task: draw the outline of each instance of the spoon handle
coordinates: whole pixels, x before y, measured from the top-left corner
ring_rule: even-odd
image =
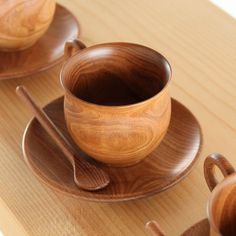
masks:
[[[67,140],[57,128],[48,116],[35,102],[33,98],[29,93],[24,86],[19,86],[16,88],[16,92],[18,95],[34,114],[37,119],[43,127],[47,132],[53,139],[63,152],[64,154],[74,167],[74,158],[75,150]]]
[[[147,222],[145,226],[146,230],[150,233],[150,236],[165,236],[165,234],[162,230],[159,225],[156,221],[152,220],[152,221]]]

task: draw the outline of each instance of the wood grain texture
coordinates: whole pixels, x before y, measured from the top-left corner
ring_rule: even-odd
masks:
[[[4,236],[10,236],[14,235],[23,236],[29,236],[28,234],[22,226],[22,224],[17,220],[15,216],[5,203],[0,199],[0,232],[2,232]],[[11,226],[15,225],[14,226],[14,227]]]
[[[180,235],[183,236],[210,236],[210,226],[208,220],[209,219],[204,219],[200,221],[195,224],[188,229],[182,234]]]
[[[0,80],[17,78],[24,77],[28,77],[36,73],[47,69],[63,61],[64,59],[64,45],[66,41],[72,38],[79,36],[80,32],[80,28],[76,19],[72,13],[65,8],[57,4],[54,18],[51,25],[47,31],[39,40],[36,44],[29,48],[25,50],[14,52],[4,52],[0,51]]]
[[[209,155],[204,162],[204,175],[208,186],[211,191],[216,187],[219,183],[215,175],[216,169],[214,168],[218,167],[225,178],[232,174],[235,174],[236,172],[234,168],[226,158],[222,155],[218,153],[214,153],[210,155]]]
[[[206,157],[204,164],[204,175],[208,186],[212,193],[208,201],[207,208],[208,219],[205,219],[197,223],[185,231],[181,236],[201,235],[202,236],[236,236],[236,224],[235,226],[236,218],[236,172],[233,167],[227,159],[222,155],[218,153],[214,153]],[[165,235],[161,232],[161,228],[156,221],[149,221],[146,225],[146,227],[153,236],[160,236]],[[216,167],[218,167],[225,178],[222,182],[218,183],[216,176]]]
[[[110,184],[103,190],[96,192],[88,192],[78,189],[73,180],[73,169],[60,150],[46,133],[35,119],[29,123],[24,135],[23,146],[24,157],[26,162],[35,175],[42,181],[50,187],[66,194],[80,199],[105,202],[114,202],[138,199],[158,193],[167,189],[178,182],[189,173],[197,159],[201,146],[201,132],[200,127],[196,119],[186,108],[173,99],[172,104],[172,112],[173,116],[171,120],[170,127],[162,143],[145,160],[138,164],[130,167],[122,168],[114,168],[94,162],[94,164],[103,169],[110,177]],[[45,107],[45,111],[58,128],[62,131],[64,135],[70,143],[74,143],[67,131],[63,113],[63,100],[61,97]],[[82,157],[92,161],[88,156],[75,146],[78,154]]]
[[[61,82],[65,92],[64,110],[66,122],[69,132],[74,140],[83,151],[98,161],[114,166],[122,167],[136,164],[149,155],[160,143],[163,139],[167,131],[170,120],[171,112],[171,101],[169,93],[169,88],[171,77],[171,68],[167,60],[157,52],[149,48],[140,45],[128,43],[107,43],[93,46],[83,49],[67,60],[62,69],[61,74]]]
[[[22,50],[32,46],[34,44],[40,39],[47,30],[52,22],[55,10],[56,5],[55,0],[30,0],[32,1],[24,0],[10,0],[6,1],[2,0],[0,2],[1,9],[0,10],[0,51],[13,51]]]
[[[208,219],[204,219],[200,221],[193,225],[182,233],[180,236],[216,236],[210,234],[210,225]],[[167,236],[162,230],[158,223],[155,221],[150,221],[146,224],[146,228],[148,232],[149,232],[151,236]]]
[[[99,190],[106,187],[110,181],[109,177],[106,172],[85,160],[80,156],[78,154],[71,144],[68,141],[54,123],[48,116],[35,102],[33,97],[29,93],[24,86],[19,86],[16,88],[16,92],[21,99],[25,103],[35,116],[37,120],[51,138],[73,167],[73,178],[76,185],[80,188],[84,190],[92,191]]]
[[[145,226],[146,229],[148,233],[152,236],[165,236],[165,234],[162,230],[158,223],[155,221],[154,220],[147,222],[147,224]]]
[[[217,235],[232,236],[236,235],[236,197],[235,199],[236,193],[236,172],[232,166],[225,157],[219,154],[214,154],[207,157],[204,164],[205,170],[205,176],[207,176],[206,180],[209,186],[210,190],[213,190],[209,200],[207,209],[209,221],[213,230],[211,231],[217,233]],[[213,168],[216,166],[218,166],[225,177],[223,181],[217,184],[216,179],[214,175]]]
[[[160,52],[168,58],[173,69],[173,82],[171,88],[171,95],[186,106],[190,108],[201,124],[204,136],[204,143],[200,160],[193,172],[186,179],[167,191],[145,199],[126,203],[106,204],[81,201],[58,193],[47,188],[35,178],[22,160],[21,140],[24,129],[32,115],[19,100],[15,93],[15,87],[19,84],[23,84],[31,91],[42,106],[63,94],[60,85],[58,76],[60,67],[53,68],[44,73],[20,79],[1,81],[0,87],[0,196],[14,216],[30,236],[40,236],[45,235],[56,236],[60,235],[83,236],[108,236],[112,235],[145,236],[144,224],[151,219],[157,220],[167,235],[175,236],[179,235],[191,225],[206,217],[206,203],[210,193],[204,179],[203,166],[203,160],[209,153],[219,152],[227,156],[233,166],[236,166],[235,152],[236,134],[235,73],[236,37],[235,33],[236,21],[208,1],[170,0],[165,1],[157,0],[124,1],[108,0],[80,0],[57,0],[76,15],[82,27],[82,35],[81,40],[88,46],[105,42],[120,41],[133,42],[148,46]],[[10,223],[12,228],[15,224],[13,219]]]

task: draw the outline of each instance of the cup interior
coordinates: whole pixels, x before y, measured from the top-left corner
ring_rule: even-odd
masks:
[[[141,102],[159,94],[168,83],[171,76],[171,69],[167,60],[159,53],[149,48],[135,44],[125,43],[110,43],[97,45],[84,49],[70,58],[64,65],[61,74],[62,87],[78,98],[87,102],[99,105],[114,106],[129,105]]]
[[[229,236],[235,236],[236,234],[236,177],[235,175],[231,177],[229,177],[216,187],[213,191],[211,197],[209,201],[208,209],[208,213],[210,220],[211,224],[213,224],[213,228],[216,229],[214,230],[224,236],[226,235]]]

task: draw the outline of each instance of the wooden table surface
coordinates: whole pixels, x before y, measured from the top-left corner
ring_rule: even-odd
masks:
[[[143,0],[122,1],[114,0],[59,0],[58,2],[68,7],[78,18],[82,27],[82,34],[81,38],[88,46],[103,42],[118,41],[126,41],[138,43],[151,47],[165,55],[169,60],[173,69],[172,96],[190,108],[199,120],[202,126],[204,138],[204,144],[199,161],[190,175],[174,187],[158,195],[145,199],[125,203],[109,204],[88,202],[74,199],[55,192],[40,183],[22,161],[21,141],[23,132],[31,114],[16,96],[14,90],[17,85],[24,84],[34,95],[41,106],[63,94],[58,77],[60,66],[54,68],[29,78],[4,81],[0,81],[0,228],[6,236],[33,235],[103,235],[145,235],[144,224],[151,219],[156,219],[169,236],[178,235],[188,227],[206,216],[206,203],[209,192],[203,176],[203,161],[206,155],[212,152],[220,152],[228,157],[231,162],[236,166],[236,102],[236,82],[235,78],[236,70],[236,20],[232,18],[206,0],[195,1],[183,0],[179,1]]]

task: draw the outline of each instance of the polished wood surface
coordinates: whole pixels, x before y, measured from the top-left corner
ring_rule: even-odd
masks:
[[[193,225],[181,234],[180,236],[210,236],[210,227],[208,219],[204,219],[200,221]],[[157,222],[153,220],[148,222],[145,227],[148,233],[152,236],[167,236],[163,231]]]
[[[147,231],[150,235],[151,236],[165,236],[165,234],[162,230],[158,223],[156,221],[152,220],[152,221],[147,222],[145,226],[145,227]]]
[[[219,183],[215,174],[216,170],[215,168],[218,167],[223,175],[224,177],[228,177],[229,175],[234,174],[236,173],[234,168],[226,158],[222,155],[218,153],[214,153],[210,155],[209,155],[204,162],[204,175],[208,186],[211,191],[216,187]]]
[[[22,50],[32,46],[34,44],[40,39],[47,30],[51,23],[53,19],[56,4],[55,0],[30,0],[32,1],[24,0],[10,0],[6,1],[2,0],[0,2],[1,9],[0,10],[0,51],[13,51]]]
[[[210,226],[208,220],[209,219],[204,219],[200,221],[195,224],[188,229],[182,234],[180,235],[183,236],[210,236]]]
[[[171,77],[171,68],[167,60],[159,53],[149,48],[137,44],[125,43],[109,43],[96,45],[84,49],[84,45],[77,40],[70,44],[66,44],[65,50],[68,57],[72,48],[67,45],[75,46],[76,49],[83,47],[70,58],[68,58],[61,71],[61,82],[65,92],[65,96],[64,109],[66,122],[69,132],[74,140],[83,151],[98,161],[114,166],[123,167],[134,165],[146,158],[160,143],[163,139],[167,131],[170,120],[171,112],[171,100],[169,92],[169,88]]]
[[[22,225],[11,211],[7,205],[1,199],[0,202],[0,227],[1,233],[4,233],[4,235],[18,235],[23,236],[21,235],[28,236],[28,234]],[[13,226],[14,224],[14,228]],[[5,230],[6,228],[6,232]]]
[[[87,47],[86,46],[86,45],[77,38],[72,38],[74,39],[71,39],[67,41],[66,42],[64,48],[64,54],[66,58],[67,59],[72,56],[75,54],[73,53],[77,53],[81,50]]]
[[[110,181],[108,175],[102,170],[94,165],[92,165],[87,161],[77,154],[77,152],[70,143],[63,135],[59,129],[57,128],[53,122],[48,116],[35,102],[33,98],[29,93],[24,86],[19,86],[16,88],[16,92],[18,95],[29,108],[33,113],[40,124],[45,130],[47,133],[58,146],[64,155],[71,164],[73,168],[73,176],[75,184],[80,188],[84,190],[92,191],[99,190],[107,186]]]
[[[24,130],[32,115],[15,94],[15,87],[20,84],[27,86],[42,107],[54,99],[63,94],[58,77],[60,66],[29,78],[1,81],[0,89],[0,197],[4,203],[3,208],[14,216],[10,221],[11,228],[1,227],[6,236],[13,234],[7,232],[17,227],[16,220],[30,236],[47,235],[55,236],[62,235],[97,235],[108,236],[112,235],[145,236],[144,224],[151,219],[155,219],[160,224],[167,235],[178,236],[191,225],[206,217],[206,203],[210,193],[204,178],[203,167],[204,158],[210,153],[219,152],[223,154],[229,159],[233,166],[236,166],[235,155],[236,131],[235,76],[236,72],[235,61],[236,49],[235,20],[206,0],[193,1],[185,0],[176,1],[146,0],[133,1],[99,0],[57,0],[75,14],[82,27],[81,40],[88,46],[106,42],[119,41],[133,42],[148,46],[160,52],[169,59],[173,72],[173,79],[171,87],[171,95],[190,109],[200,122],[204,136],[204,144],[199,161],[190,175],[181,182],[163,193],[145,199],[124,203],[109,204],[88,202],[69,197],[46,188],[34,176],[22,159],[21,141]],[[15,235],[19,236],[17,231]]]
[[[235,226],[236,218],[236,172],[233,167],[227,159],[222,155],[218,153],[214,153],[206,157],[204,164],[204,175],[208,186],[211,191],[213,191],[208,201],[207,208],[208,219],[205,219],[197,223],[185,231],[181,236],[189,236],[193,235],[200,236],[236,236],[236,224]],[[162,230],[158,223],[154,220],[146,223],[145,228],[146,226],[147,231],[151,233],[152,236],[162,236],[166,235]],[[225,178],[222,182],[218,182],[215,168],[218,167]]]
[[[38,122],[34,119],[28,126],[25,132],[23,143],[24,156],[26,162],[35,175],[42,181],[50,187],[74,197],[87,200],[113,202],[131,200],[146,197],[165,190],[177,183],[191,171],[197,159],[201,146],[201,132],[200,127],[197,121],[190,111],[176,101],[172,99],[172,117],[168,131],[162,143],[145,160],[134,166],[123,168],[114,168],[94,163],[105,171],[109,175],[111,182],[106,188],[97,192],[88,192],[78,189],[73,180],[73,170],[62,154],[61,150],[57,148],[48,135],[44,132]],[[58,128],[62,131],[64,136],[68,139],[70,143],[73,143],[67,131],[63,113],[63,99],[61,98],[46,106],[45,111]],[[77,152],[82,157],[89,159],[87,155],[77,148]]]
[[[36,44],[29,48],[25,50],[14,52],[4,52],[0,51],[0,80],[17,78],[24,77],[29,77],[36,73],[47,69],[63,61],[64,59],[64,45],[66,41],[74,37],[78,37],[80,32],[80,28],[77,20],[72,13],[65,8],[57,4],[55,15],[51,25],[47,31],[39,40]]]
[[[208,202],[208,216],[210,224],[212,228],[212,232],[218,233],[216,235],[231,236],[236,236],[236,223],[235,225],[236,219],[236,173],[234,169],[230,163],[225,157],[220,154],[214,154],[207,157],[204,164],[205,170],[204,170],[207,183],[212,193]],[[225,178],[224,180],[217,184],[214,169],[216,166],[220,169]]]

